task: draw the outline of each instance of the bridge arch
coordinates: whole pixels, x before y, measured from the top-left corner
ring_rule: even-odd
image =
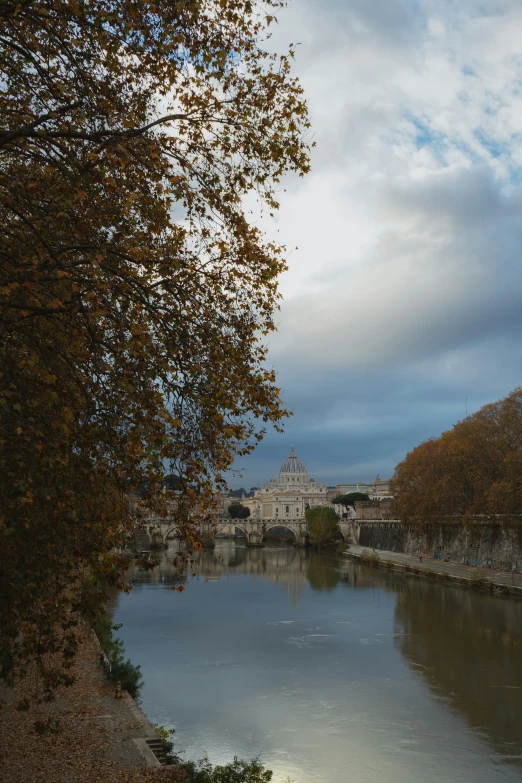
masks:
[[[284,531],[290,533],[293,537],[296,542],[298,539],[298,533],[291,527],[287,525],[283,524],[283,520],[276,520],[276,522],[266,526],[264,531],[264,535],[268,534],[270,530],[279,530]]]
[[[165,543],[170,538],[175,538],[176,536],[172,534],[178,533],[177,532],[177,526],[171,526],[164,534],[164,539]]]

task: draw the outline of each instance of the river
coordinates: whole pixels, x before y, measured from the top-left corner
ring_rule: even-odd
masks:
[[[133,663],[141,664],[144,680],[141,705],[151,721],[176,729],[175,745],[190,760],[206,754],[214,764],[259,755],[265,765],[274,771],[273,783],[291,779],[297,783],[413,783],[522,781],[522,603],[375,569],[285,545],[253,550],[233,541],[222,541],[199,557],[198,576],[190,576],[181,595],[170,588],[177,581],[169,562],[173,552],[163,552],[161,565],[150,572],[133,572],[134,590],[117,598],[113,621],[124,624],[119,634]]]

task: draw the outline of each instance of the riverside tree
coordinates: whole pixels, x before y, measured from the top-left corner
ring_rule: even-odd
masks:
[[[284,249],[266,241],[244,209],[244,197],[253,193],[263,209],[276,210],[275,189],[285,172],[308,172],[307,113],[300,86],[289,70],[294,48],[278,56],[268,51],[268,31],[281,0],[188,0],[182,3],[140,0],[24,0],[20,2],[0,3],[0,339],[0,649],[2,677],[8,678],[35,656],[48,693],[67,677],[63,668],[75,653],[77,616],[95,611],[101,581],[116,582],[121,560],[114,554],[133,529],[126,498],[140,487],[144,505],[156,503],[166,465],[183,487],[174,513],[188,546],[200,546],[197,521],[205,512],[213,487],[224,487],[223,475],[236,456],[248,453],[262,437],[267,423],[279,427],[284,416],[273,372],[265,368],[264,338],[274,327],[278,274],[285,268]]]
[[[229,505],[228,509],[230,516],[234,519],[247,519],[250,515],[250,509],[242,504],[238,502]]]
[[[457,424],[438,438],[424,442],[407,454],[406,458],[397,466],[392,482],[392,491],[395,497],[396,511],[404,522],[420,522],[449,517],[465,519],[478,514],[522,514],[522,388],[517,388],[507,397],[486,406]]]
[[[340,533],[338,517],[334,510],[327,506],[318,506],[306,509],[305,515],[310,543],[315,546],[320,546],[332,543],[336,540]]]

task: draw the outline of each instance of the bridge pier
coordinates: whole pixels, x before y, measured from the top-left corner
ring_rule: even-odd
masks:
[[[251,547],[260,547],[264,546],[263,541],[263,532],[257,529],[247,532],[247,545]]]
[[[296,547],[305,547],[309,546],[309,538],[306,529],[301,528],[296,535]]]
[[[152,549],[166,549],[167,545],[162,533],[161,530],[156,529],[151,532],[150,537],[150,545]]]

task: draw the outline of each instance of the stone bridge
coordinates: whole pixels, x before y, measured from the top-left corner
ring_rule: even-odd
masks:
[[[305,547],[308,543],[308,537],[306,521],[275,518],[261,520],[248,518],[244,520],[221,517],[216,520],[214,529],[208,524],[208,536],[238,536],[238,531],[246,537],[249,545],[254,546],[262,546],[263,538],[274,528],[283,529],[293,535],[296,545]],[[143,524],[149,536],[151,545],[157,548],[165,547],[168,540],[177,538],[177,528],[173,521],[158,517],[149,517]],[[339,524],[343,540],[359,544],[361,521],[356,519],[340,519]],[[365,520],[363,524],[367,526],[373,523],[376,526],[389,524],[390,521],[374,520],[376,521]]]
[[[339,523],[343,540],[347,543],[354,543],[369,549],[383,550],[415,554],[420,551],[431,552],[435,559],[448,559],[471,563],[488,561],[492,567],[520,572],[522,560],[522,523],[507,514],[504,520],[500,517],[474,517],[466,526],[452,518],[435,522],[422,528],[404,528],[399,519],[341,519]],[[261,521],[256,519],[236,520],[224,517],[217,519],[216,527],[208,526],[208,537],[216,535],[234,537],[240,532],[252,546],[261,546],[264,536],[274,528],[283,528],[292,535],[297,546],[307,545],[308,540],[305,520],[269,519]],[[171,520],[150,517],[142,522],[141,532],[136,532],[136,543],[139,550],[146,551],[150,547],[165,548],[168,539],[177,537],[176,527]]]

